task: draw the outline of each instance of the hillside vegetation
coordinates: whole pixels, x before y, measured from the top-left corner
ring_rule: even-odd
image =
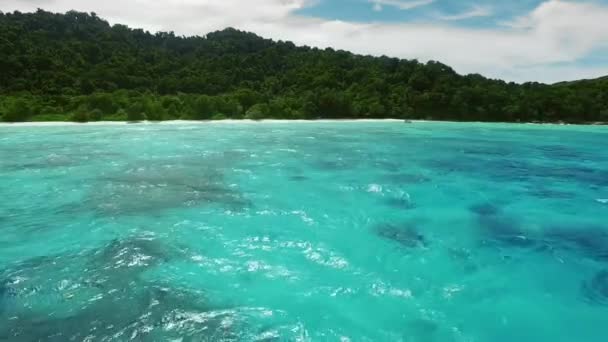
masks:
[[[553,121],[580,122],[608,121],[608,78],[546,85],[537,83],[518,84],[484,78],[479,75],[459,75],[452,68],[438,62],[423,63],[395,58],[363,56],[343,51],[296,46],[292,43],[265,39],[254,34],[231,29],[210,33],[203,37],[182,37],[169,32],[151,33],[121,25],[111,25],[93,13],[72,12],[57,14],[40,10],[35,13],[0,13],[0,114],[5,121],[50,120],[139,120],[247,118],[309,119],[322,118],[396,118],[471,121]]]

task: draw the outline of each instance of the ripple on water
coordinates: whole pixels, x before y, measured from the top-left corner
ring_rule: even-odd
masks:
[[[426,183],[431,181],[432,179],[422,174],[418,174],[412,173],[414,174],[404,173],[390,173],[392,174],[387,174],[384,178],[393,183],[399,185],[405,184],[409,184]]]
[[[96,295],[88,306],[62,315],[53,315],[32,311],[16,316],[0,328],[0,336],[6,336],[12,340],[31,341],[74,341],[95,340],[99,341],[128,340],[156,341],[176,338],[193,337],[219,341],[238,340],[238,327],[225,322],[233,316],[229,313],[218,313],[202,304],[201,295],[155,285],[134,284],[131,288]]]
[[[528,190],[528,194],[535,197],[542,199],[572,199],[576,197],[576,194],[566,191],[553,189],[545,187],[533,187]]]
[[[388,206],[396,209],[407,210],[415,209],[416,206],[411,197],[408,193],[404,192],[400,192],[396,194],[392,194],[384,199],[383,198],[383,202]]]
[[[134,274],[146,268],[152,267],[164,262],[168,262],[173,258],[178,257],[180,254],[177,250],[164,244],[157,239],[152,237],[141,237],[137,236],[124,239],[115,239],[102,248],[99,249],[92,253],[92,262],[91,266],[96,269],[110,270],[108,272],[119,277],[123,275],[117,272],[123,270],[127,270],[130,274],[129,278],[133,278]]]
[[[590,127],[560,127],[441,123],[407,125],[382,123],[286,123],[245,124],[149,125],[119,125],[102,128],[75,126],[68,129],[41,127],[11,128],[1,134],[0,153],[12,156],[0,160],[0,229],[0,340],[20,342],[41,341],[335,341],[569,341],[601,342],[606,339],[608,235],[604,221],[608,156],[602,146],[607,133]],[[518,258],[504,260],[511,253]]]
[[[569,147],[561,145],[545,145],[537,147],[538,151],[544,156],[551,159],[566,160],[572,159],[573,160],[583,160],[585,157],[584,153]]]
[[[241,339],[245,328],[237,311],[220,309],[209,306],[206,295],[199,290],[186,289],[140,278],[142,272],[173,257],[170,252],[157,241],[135,238],[113,241],[104,247],[76,255],[60,255],[29,260],[2,272],[2,278],[9,279],[0,286],[0,308],[6,308],[9,298],[14,302],[8,313],[13,318],[0,326],[0,336],[12,340],[28,341],[111,340],[135,340],[156,341],[177,338],[199,338],[216,341],[236,341]]]
[[[342,257],[331,251],[328,251],[322,248],[314,248],[311,246],[304,251],[304,254],[308,260],[321,265],[336,269],[342,269],[348,267],[348,261]]]

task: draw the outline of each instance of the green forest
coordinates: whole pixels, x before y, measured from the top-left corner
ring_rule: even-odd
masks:
[[[178,36],[171,32],[152,33],[122,25],[111,25],[94,13],[71,12],[59,14],[39,10],[35,13],[0,13],[0,117],[7,122],[30,121],[166,120],[181,119],[203,120],[216,119],[242,119],[392,118],[467,121],[537,122],[608,122],[608,77],[549,85],[538,83],[517,84],[486,78],[478,74],[460,75],[447,65],[434,61],[424,63],[414,60],[356,55],[350,52],[297,46],[290,42],[268,40],[254,34],[229,28],[202,36]]]

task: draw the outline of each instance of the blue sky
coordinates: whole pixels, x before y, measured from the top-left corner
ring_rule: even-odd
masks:
[[[608,75],[608,0],[352,0],[51,0],[0,0],[0,11],[34,11],[39,8],[56,12],[64,12],[72,9],[96,13],[112,23],[120,23],[153,31],[171,31],[185,35],[201,35],[228,27],[234,27],[255,33],[268,38],[293,41],[297,44],[346,50],[361,54],[389,56],[423,61],[436,60],[449,65],[461,74],[474,73],[515,82],[538,81],[547,83]]]
[[[395,23],[404,22],[437,21],[452,19],[451,21],[459,21],[461,25],[474,26],[491,26],[528,13],[541,4],[543,0],[521,0],[509,1],[481,0],[464,0],[460,1],[448,0],[437,0],[433,1],[427,0],[396,1],[376,0],[318,0],[312,5],[299,11],[299,14],[333,20],[368,22],[391,22]],[[399,3],[404,4],[405,9],[399,7]],[[483,11],[474,11],[479,8]]]

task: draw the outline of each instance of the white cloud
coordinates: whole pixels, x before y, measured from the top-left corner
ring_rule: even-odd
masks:
[[[407,10],[432,4],[436,0],[369,0],[369,2],[373,3],[373,9],[376,11],[381,11],[383,8],[383,6],[388,6],[397,8],[403,10]]]
[[[38,7],[52,11],[63,12],[73,9],[80,11],[94,12],[113,23],[120,23],[143,28],[153,31],[159,30],[172,31],[185,34],[204,34],[210,31],[222,29],[231,26],[245,27],[254,23],[264,23],[270,25],[276,22],[286,20],[295,11],[311,4],[314,0],[171,0],[26,0],[0,0],[0,10],[10,10],[35,11]]]
[[[504,26],[488,28],[464,28],[444,22],[414,23],[365,23],[328,20],[297,15],[296,11],[311,4],[310,0],[106,0],[0,0],[0,10],[7,11],[17,9],[28,11],[41,7],[48,10],[63,12],[72,9],[95,12],[114,23],[122,23],[151,30],[172,30],[179,34],[202,34],[230,26],[254,32],[265,37],[293,41],[297,44],[343,49],[365,54],[437,60],[452,66],[460,73],[479,73],[492,77],[518,81],[536,80],[549,82],[608,74],[608,67],[588,67],[576,62],[593,52],[608,48],[608,6],[593,2],[588,3],[548,0],[529,13]]]
[[[541,80],[547,83],[553,83],[571,80],[590,79],[608,75],[608,65],[602,66],[559,65],[534,65],[513,69],[505,70],[501,76],[510,79],[530,81],[531,80]]]
[[[442,20],[461,20],[480,17],[487,17],[493,15],[493,9],[489,6],[474,5],[466,11],[460,13],[449,15],[445,15],[441,14],[436,17]]]

